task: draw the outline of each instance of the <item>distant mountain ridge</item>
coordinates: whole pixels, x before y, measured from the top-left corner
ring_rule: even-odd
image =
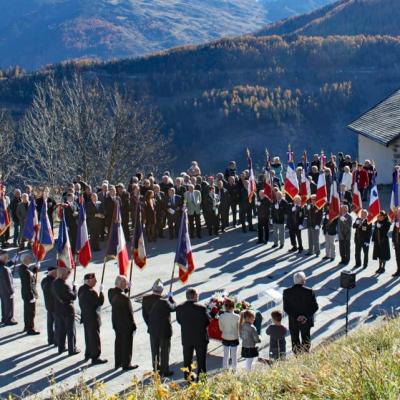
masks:
[[[103,60],[124,57],[135,57],[185,44],[197,44],[224,37],[253,32],[271,21],[309,11],[334,0],[177,0],[170,1],[162,0],[11,0],[4,6],[0,5],[0,67],[5,68],[11,65],[19,65],[30,69],[74,58],[91,58]]]

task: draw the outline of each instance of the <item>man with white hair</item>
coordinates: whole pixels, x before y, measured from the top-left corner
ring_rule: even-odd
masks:
[[[289,317],[289,328],[291,336],[292,345],[292,349],[295,355],[301,352],[308,352],[311,345],[311,336],[310,331],[314,324],[314,314],[319,308],[314,291],[312,289],[305,287],[306,277],[303,271],[293,274],[294,285],[290,288],[285,289],[283,293],[283,308]]]

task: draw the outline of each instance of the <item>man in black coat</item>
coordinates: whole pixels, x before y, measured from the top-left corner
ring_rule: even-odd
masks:
[[[236,181],[236,177],[234,176],[229,176],[228,181],[226,188],[229,194],[229,209],[231,210],[232,214],[233,226],[236,226],[237,222],[237,206],[239,202],[239,188]]]
[[[111,226],[113,221],[114,209],[116,200],[117,202],[116,190],[114,186],[110,186],[109,191],[105,199],[103,204],[103,208],[105,216],[105,227],[107,230],[107,235],[109,235],[111,231]]]
[[[252,214],[253,202],[255,201],[254,196],[250,204],[249,199],[249,194],[248,190],[249,186],[249,181],[244,179],[239,187],[239,212],[240,222],[242,226],[242,230],[244,233],[247,232],[246,225],[246,221],[248,225],[249,231],[254,231],[252,220]]]
[[[98,294],[94,288],[97,282],[96,278],[94,273],[89,273],[84,275],[84,285],[79,288],[78,293],[79,305],[81,309],[81,321],[84,325],[85,341],[86,348],[85,351],[85,361],[91,359],[93,364],[102,364],[108,361],[100,358],[101,351],[100,332],[101,320],[100,313],[101,307],[104,303],[104,296],[102,290],[102,284],[100,287],[100,293]]]
[[[219,199],[218,214],[219,222],[220,220],[221,229],[224,233],[229,224],[229,209],[230,205],[229,192],[224,187],[224,181],[218,179],[217,186],[215,192]]]
[[[64,211],[66,224],[67,226],[72,252],[75,253],[76,242],[77,234],[77,229],[78,209],[78,204],[74,199],[74,195],[71,193],[67,193],[67,201],[65,205]]]
[[[284,230],[285,216],[289,209],[288,203],[283,197],[283,192],[277,191],[275,195],[275,201],[272,206],[271,210],[271,214],[273,226],[274,236],[274,243],[272,247],[277,247],[279,242],[281,248],[283,248],[285,239],[285,228]]]
[[[20,230],[24,228],[21,226],[21,222],[18,217],[17,212],[17,207],[18,205],[21,201],[21,192],[19,189],[15,189],[14,192],[14,196],[10,203],[10,214],[13,224],[14,229],[13,236],[13,244],[15,247],[18,246],[18,242],[19,234]]]
[[[66,336],[68,339],[68,351],[70,356],[77,354],[80,352],[76,347],[76,338],[75,315],[74,301],[76,300],[77,295],[76,290],[76,286],[71,287],[66,282],[71,272],[71,270],[67,268],[57,268],[57,278],[53,283],[53,293],[55,300],[55,310],[58,335],[57,342],[59,355],[65,351],[65,344]]]
[[[163,238],[163,231],[165,226],[166,216],[166,208],[165,193],[160,190],[160,186],[156,184],[153,186],[154,194],[155,205],[156,217],[156,229],[158,237]]]
[[[372,234],[372,224],[368,224],[367,218],[368,216],[368,211],[364,209],[360,212],[360,217],[355,220],[353,227],[355,230],[354,240],[355,242],[355,265],[353,269],[360,267],[363,265],[363,269],[366,269],[368,264],[368,260],[369,246]],[[364,255],[363,259],[363,263],[361,263],[361,249]]]
[[[103,231],[104,219],[104,212],[102,204],[98,199],[97,193],[92,193],[91,198],[86,205],[87,223],[88,231],[90,238],[90,244],[92,251],[100,251],[100,246],[99,241]]]
[[[287,217],[287,225],[289,229],[289,234],[292,247],[288,252],[293,252],[297,250],[300,254],[303,250],[301,231],[303,228],[304,214],[304,210],[301,204],[301,197],[297,194],[293,199],[293,204],[289,204],[289,207]]]
[[[182,205],[182,200],[181,196],[175,194],[175,188],[171,187],[168,191],[168,195],[166,198],[167,221],[169,233],[169,238],[172,239],[177,237],[179,232],[180,219],[181,215]]]
[[[186,297],[187,301],[180,305],[176,309],[177,321],[181,326],[181,333],[183,349],[184,367],[187,371],[185,374],[185,379],[190,379],[194,351],[196,352],[197,366],[197,381],[201,373],[206,373],[206,360],[207,348],[209,340],[207,328],[210,322],[210,318],[204,305],[197,304],[199,296],[197,290],[193,288],[189,288],[186,292]]]
[[[19,267],[19,273],[21,284],[21,295],[23,300],[24,306],[24,331],[29,335],[36,335],[41,333],[35,330],[34,321],[36,309],[36,300],[38,299],[38,295],[36,285],[37,276],[38,268],[35,266],[32,270],[28,267],[33,261],[32,255],[27,254],[22,255],[22,263]]]
[[[1,322],[7,325],[13,325],[17,324],[14,318],[14,294],[13,279],[11,269],[8,265],[8,253],[0,249],[0,289],[1,309],[2,315]]]
[[[173,375],[173,371],[169,371],[169,358],[172,332],[171,317],[171,312],[175,310],[175,304],[171,295],[166,299],[162,298],[163,286],[162,282],[158,279],[154,284],[152,288],[152,294],[143,297],[142,310],[143,319],[148,327],[148,332],[150,336],[150,340],[152,356],[153,371],[159,371],[162,377],[168,377]]]
[[[114,348],[115,360],[115,369],[122,367],[123,370],[132,370],[138,368],[138,365],[131,365],[133,338],[134,334],[137,328],[134,319],[133,310],[131,302],[129,298],[125,293],[128,287],[128,281],[126,277],[122,275],[116,277],[115,288],[110,289],[108,292],[108,296],[112,309],[112,325],[115,332],[115,344]]]
[[[120,200],[121,220],[123,230],[126,241],[129,242],[130,238],[129,222],[130,220],[130,198],[129,194],[125,189],[124,184],[120,183],[116,185],[117,195],[118,196]]]
[[[312,193],[311,198],[311,203],[307,205],[306,209],[308,234],[309,251],[308,251],[307,255],[310,255],[315,254],[317,258],[320,254],[320,230],[322,222],[323,216],[323,210],[318,208],[316,205],[316,195]]]
[[[260,244],[264,243],[268,243],[269,239],[269,224],[271,212],[271,203],[269,199],[264,195],[264,190],[259,190],[259,200],[257,209],[258,225],[258,243]]]
[[[41,281],[41,285],[47,313],[47,330],[48,344],[57,346],[58,333],[57,329],[55,311],[55,301],[52,288],[54,281],[56,277],[56,267],[48,267],[47,272],[48,270],[47,276]]]
[[[305,287],[306,278],[304,272],[298,272],[294,274],[294,285],[290,288],[284,290],[283,295],[283,305],[284,311],[289,315],[289,327],[292,343],[292,348],[295,355],[303,351],[308,352],[311,345],[311,336],[310,331],[314,324],[314,315],[319,307],[317,303],[315,294],[312,289]],[[301,335],[301,342],[300,339],[300,333]]]

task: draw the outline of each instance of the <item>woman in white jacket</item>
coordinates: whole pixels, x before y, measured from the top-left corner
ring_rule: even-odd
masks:
[[[224,307],[225,307],[225,312],[219,316],[219,327],[222,333],[222,342],[224,351],[223,366],[224,370],[229,368],[229,360],[231,360],[231,368],[235,371],[237,367],[237,351],[239,343],[239,332],[240,316],[234,313],[234,303],[231,299],[226,299]]]
[[[349,166],[345,166],[341,182],[342,185],[345,185],[346,189],[344,190],[348,191],[352,190],[353,175],[352,174],[350,171],[350,170]]]

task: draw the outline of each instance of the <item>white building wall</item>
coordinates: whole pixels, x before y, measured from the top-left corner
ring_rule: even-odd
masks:
[[[364,162],[365,159],[374,160],[375,162],[378,174],[377,179],[378,184],[392,184],[392,175],[394,163],[393,158],[393,146],[387,147],[369,139],[364,136],[359,134],[358,137],[358,157],[360,162]]]

